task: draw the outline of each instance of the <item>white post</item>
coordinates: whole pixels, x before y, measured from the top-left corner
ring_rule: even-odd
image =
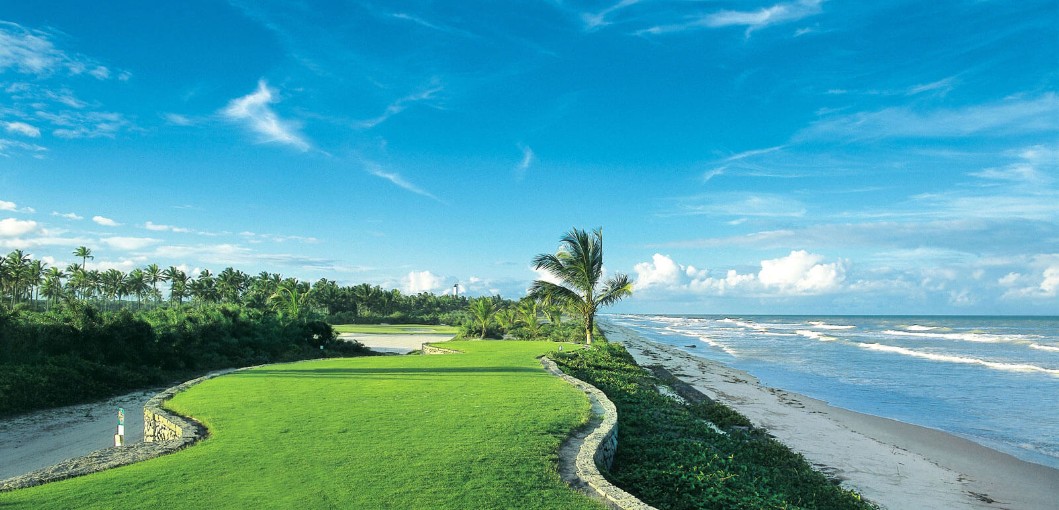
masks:
[[[117,432],[114,437],[115,447],[124,446],[124,428],[125,414],[124,409],[119,407],[118,410],[118,417]]]

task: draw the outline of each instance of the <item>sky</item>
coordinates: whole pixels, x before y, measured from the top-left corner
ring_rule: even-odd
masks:
[[[312,281],[325,277],[345,286],[365,282],[403,290],[520,297],[538,275],[529,264],[534,255],[554,251],[564,231],[603,227],[606,272],[629,274],[635,294],[610,310],[618,312],[725,314],[1059,314],[1059,1],[650,0],[477,2],[473,1],[256,1],[106,2],[0,0],[0,252],[21,249],[53,266],[66,267],[78,245],[92,249],[89,269],[177,266],[193,272],[231,266],[251,274],[267,271]]]

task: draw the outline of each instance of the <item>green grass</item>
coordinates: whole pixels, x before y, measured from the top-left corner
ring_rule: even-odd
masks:
[[[471,342],[450,343],[464,354],[331,359],[271,366],[212,379],[176,396],[168,405],[177,412],[196,417],[210,428],[211,437],[188,449],[138,464],[32,488],[0,494],[1,508],[460,508],[603,508],[596,502],[570,489],[559,478],[556,468],[558,446],[567,433],[587,419],[590,406],[582,393],[543,371],[535,356],[555,349],[553,342]]]
[[[382,334],[437,334],[454,335],[458,332],[458,328],[452,326],[438,325],[408,325],[402,324],[398,325],[382,324],[346,324],[346,325],[333,325],[336,332],[341,333]]]

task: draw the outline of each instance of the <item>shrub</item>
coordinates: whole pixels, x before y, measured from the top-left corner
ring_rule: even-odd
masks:
[[[618,411],[619,445],[612,468],[605,474],[611,481],[653,506],[676,509],[746,509],[777,508],[862,509],[876,508],[852,492],[841,489],[811,467],[803,457],[760,431],[729,428],[726,433],[715,431],[710,422],[721,428],[750,423],[745,417],[719,403],[682,404],[657,392],[660,381],[635,363],[634,359],[619,345],[602,342],[580,351],[554,354],[557,363],[568,373],[599,387],[615,404]]]

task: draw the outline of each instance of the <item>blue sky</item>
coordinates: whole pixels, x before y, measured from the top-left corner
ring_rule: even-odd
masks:
[[[626,312],[717,313],[805,313],[1056,314],[1059,301],[1059,1],[724,1],[326,2],[262,1],[108,2],[104,8],[71,1],[3,2],[0,24],[0,250],[20,249],[64,267],[79,244],[93,248],[91,267],[129,269],[150,263],[217,270],[227,267],[353,284],[365,281],[408,291],[444,291],[459,283],[467,293],[519,297],[537,275],[528,265],[534,254],[551,251],[568,228],[604,227],[607,271],[628,273],[636,282],[636,295],[614,309]]]

